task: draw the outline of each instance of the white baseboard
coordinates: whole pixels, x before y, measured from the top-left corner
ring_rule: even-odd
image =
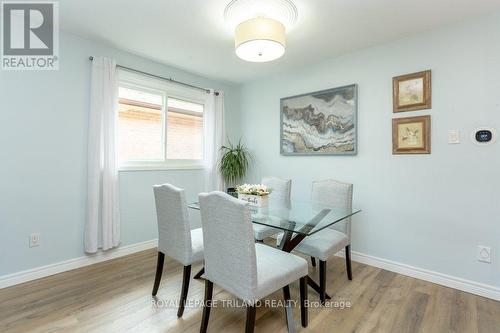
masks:
[[[352,260],[358,262],[415,278],[427,281],[473,294],[500,301],[500,288],[444,274],[369,255],[363,253],[352,251]],[[157,239],[120,247],[112,250],[60,262],[8,275],[0,276],[0,289],[67,271],[124,256],[134,253],[157,247]],[[337,254],[342,257],[344,256],[344,250]]]
[[[466,292],[495,300],[500,301],[500,288],[493,286],[469,280],[456,277],[425,269],[412,266],[389,260],[376,257],[359,252],[351,251],[351,258],[352,260],[360,263],[394,272],[400,274],[423,280],[437,284]],[[340,251],[337,256],[343,257],[345,256],[344,251]]]
[[[7,275],[0,276],[0,289],[26,282],[45,277],[67,271],[86,266],[124,256],[134,253],[157,247],[157,239],[124,246],[123,246],[110,250],[80,257],[52,264]]]

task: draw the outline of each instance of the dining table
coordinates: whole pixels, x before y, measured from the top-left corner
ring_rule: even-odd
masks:
[[[260,207],[249,205],[251,213],[251,219],[252,223],[272,227],[277,229],[277,234],[281,232],[284,234],[280,242],[276,245],[281,251],[290,252],[306,238],[311,236],[327,228],[331,228],[342,229],[341,223],[346,223],[348,218],[360,212],[360,209],[341,207],[337,207],[325,204],[305,201],[293,200],[287,205],[275,203],[270,200],[267,205]],[[318,284],[308,274],[307,279],[307,284],[319,294],[321,289]],[[196,210],[201,210],[198,202],[188,204],[188,208]],[[204,268],[194,276],[198,279],[204,273]],[[326,298],[331,299],[330,295],[326,295]]]

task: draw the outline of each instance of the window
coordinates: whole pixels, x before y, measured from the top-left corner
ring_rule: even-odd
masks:
[[[167,103],[168,107],[167,118],[167,155],[169,159],[192,160],[201,160],[203,157],[203,105],[171,98],[169,98]]]
[[[122,71],[120,76],[118,116],[118,148],[120,164],[123,169],[201,168],[203,157],[204,113],[206,94],[181,87],[175,87],[171,84],[144,76]]]
[[[164,159],[163,138],[163,99],[162,95],[148,92],[137,89],[121,86],[119,90],[118,129],[118,134],[119,153],[120,161],[156,161]]]

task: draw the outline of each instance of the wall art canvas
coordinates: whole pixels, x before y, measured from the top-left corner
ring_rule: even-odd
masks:
[[[281,98],[281,155],[341,155],[348,154],[353,155],[357,153],[357,84],[295,96]]]
[[[400,112],[411,111],[431,108],[431,70],[399,76],[393,78],[393,113]]]
[[[393,133],[393,154],[429,154],[431,151],[431,142],[430,125],[431,119],[429,115],[425,116],[411,117],[393,119],[392,129]]]

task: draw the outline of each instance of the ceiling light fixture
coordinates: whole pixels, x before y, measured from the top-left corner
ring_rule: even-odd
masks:
[[[283,24],[273,19],[259,17],[242,22],[238,25],[235,31],[235,51],[237,56],[244,60],[252,62],[268,62],[280,58],[285,52],[286,41],[285,36],[285,28]]]
[[[233,0],[227,6],[224,13],[225,18],[228,23],[235,27],[235,51],[237,56],[245,61],[256,62],[267,62],[280,58],[285,53],[286,41],[285,30],[294,24],[297,18],[297,10],[294,4],[289,0]]]

